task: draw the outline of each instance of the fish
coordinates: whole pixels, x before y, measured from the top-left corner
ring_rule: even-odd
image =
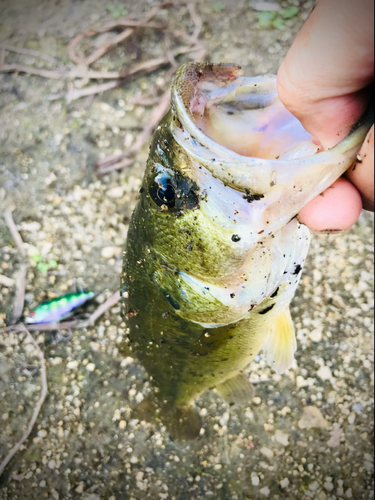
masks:
[[[88,291],[84,291],[82,292],[67,294],[44,302],[31,311],[29,313],[24,319],[25,323],[29,324],[52,323],[57,323],[70,316],[74,311],[74,310],[88,301],[95,297],[96,293]]]
[[[320,150],[300,123],[283,105],[277,96],[275,75],[244,77],[238,64],[187,63],[178,71],[171,90],[171,108],[159,125],[153,137],[140,193],[128,230],[121,281],[123,315],[127,325],[127,337],[122,347],[123,352],[131,351],[148,372],[153,388],[149,401],[158,408],[159,420],[174,432],[191,437],[199,433],[200,421],[194,408],[195,399],[209,389],[215,389],[230,406],[248,404],[253,398],[253,389],[243,371],[261,350],[275,372],[282,374],[295,363],[296,338],[289,307],[299,283],[310,242],[309,229],[298,221],[297,214],[308,202],[327,188],[354,163],[374,116],[365,116],[338,145],[327,151]],[[150,413],[151,403],[144,403],[144,414]]]

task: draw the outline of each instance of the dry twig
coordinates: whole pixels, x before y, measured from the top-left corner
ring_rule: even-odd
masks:
[[[155,129],[163,116],[164,116],[168,109],[170,104],[170,90],[168,89],[161,97],[158,105],[153,111],[149,122],[138,136],[134,144],[127,152],[120,155],[115,155],[105,158],[98,163],[97,175],[101,176],[128,166],[134,162],[128,157],[133,157],[141,148]]]
[[[12,214],[8,209],[4,213],[4,218],[7,226],[18,249],[22,256],[25,257],[26,255],[26,251],[22,239],[14,222]]]
[[[168,64],[176,65],[175,58],[180,55],[198,51],[199,59],[204,57],[205,53],[203,46],[198,40],[203,24],[195,9],[195,2],[187,3],[187,8],[195,27],[192,36],[182,30],[176,30],[168,26],[150,22],[161,9],[176,4],[170,0],[166,0],[152,9],[144,18],[138,20],[123,18],[93,30],[89,30],[76,36],[69,44],[68,51],[70,58],[78,65],[71,70],[50,70],[38,69],[28,65],[10,64],[5,64],[5,55],[6,51],[14,52],[31,55],[55,62],[55,60],[49,56],[38,52],[0,44],[0,72],[19,72],[51,79],[71,81],[78,79],[82,79],[80,83],[85,85],[91,80],[111,80],[110,82],[94,85],[84,88],[68,90],[65,98],[68,102],[118,87],[124,79],[141,72],[149,72]],[[180,39],[185,41],[188,45],[177,48],[173,51],[167,49],[165,57],[155,58],[135,65],[129,69],[121,71],[92,71],[88,67],[110,50],[141,28],[162,29]],[[110,42],[104,44],[85,58],[77,53],[77,46],[82,39],[119,28],[126,28]],[[62,94],[50,97],[54,99],[61,98]]]
[[[5,287],[10,288],[14,287],[16,283],[14,279],[8,277],[0,274],[0,285],[4,286]]]
[[[68,52],[71,59],[78,65],[89,66],[110,50],[134,33],[136,29],[143,27],[158,29],[162,29],[163,26],[155,24],[150,24],[149,22],[162,8],[171,4],[171,1],[167,1],[156,6],[149,12],[145,18],[139,21],[131,20],[126,18],[120,19],[113,23],[113,22],[101,27],[96,30],[89,30],[76,36],[70,43],[68,47]],[[128,28],[121,33],[112,41],[101,46],[89,56],[83,60],[76,52],[76,47],[82,39],[89,37],[115,29],[121,27]]]
[[[37,69],[31,66],[14,64],[3,64],[0,68],[0,72],[13,72],[24,73],[32,75],[39,76],[49,79],[59,80],[65,77],[64,72],[60,71]]]
[[[22,262],[18,271],[15,278],[16,284],[16,292],[15,296],[13,313],[10,321],[13,325],[19,320],[22,314],[24,306],[25,293],[26,283],[26,276],[27,266],[25,262]],[[23,259],[26,257],[26,251],[22,239],[14,222],[13,217],[11,212],[7,210],[4,213],[4,218],[8,228],[17,247]]]
[[[12,52],[24,55],[28,55],[33,57],[37,57],[53,63],[57,62],[55,58],[53,57],[38,51],[21,48],[16,47],[5,44],[0,44],[0,50],[9,51],[7,52]]]
[[[26,263],[21,263],[20,268],[16,274],[15,278],[16,282],[16,290],[14,303],[14,307],[12,317],[10,321],[11,324],[16,324],[19,320],[21,318],[24,307],[25,296],[26,282],[26,275],[27,267]]]
[[[10,451],[0,465],[0,477],[9,463],[29,437],[33,429],[39,415],[41,409],[48,393],[45,357],[42,351],[28,330],[22,323],[17,326],[18,331],[24,332],[34,347],[40,360],[41,378],[41,393],[40,398],[35,408],[31,419],[26,430],[19,441],[16,444]]]

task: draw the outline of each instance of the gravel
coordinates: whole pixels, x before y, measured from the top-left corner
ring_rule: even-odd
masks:
[[[149,392],[150,382],[143,368],[131,355],[121,356],[118,349],[127,329],[116,306],[93,327],[75,332],[63,343],[53,333],[34,335],[47,360],[49,394],[31,437],[0,479],[0,500],[160,500],[244,500],[268,498],[274,500],[368,500],[373,498],[373,323],[373,216],[365,213],[355,227],[343,235],[314,235],[305,271],[292,308],[298,339],[297,366],[281,377],[272,372],[261,355],[246,370],[257,391],[252,405],[243,409],[229,409],[215,392],[209,391],[196,401],[203,422],[199,439],[191,442],[173,442],[162,426],[135,419],[133,411]],[[79,283],[98,293],[97,302],[103,302],[118,286],[122,251],[131,214],[137,198],[148,147],[143,148],[132,167],[97,180],[94,171],[94,160],[132,145],[142,125],[148,121],[152,109],[132,104],[131,98],[162,90],[168,77],[166,69],[131,82],[121,88],[68,104],[45,97],[65,91],[63,82],[22,75],[0,74],[0,207],[15,209],[14,216],[24,240],[28,257],[26,309],[71,290]],[[212,61],[243,63],[246,74],[274,73],[313,3],[306,2],[279,2],[281,6],[300,4],[300,15],[286,22],[286,31],[258,28],[256,11],[246,2],[200,2],[199,8],[204,24],[204,39]],[[0,7],[0,42],[40,51],[68,64],[66,44],[78,33],[114,18],[100,1],[84,2],[30,0],[26,5],[20,0],[4,0]],[[37,358],[22,334],[4,333],[0,335],[0,457],[4,457],[25,430],[40,393],[40,375]],[[13,307],[14,288],[12,281],[21,262],[9,234],[0,219],[0,328]],[[156,55],[165,49],[154,34],[144,33],[138,46],[132,42],[113,51],[97,63],[101,69],[122,67],[124,58],[140,58],[147,50]],[[13,53],[12,61],[48,69],[50,63]],[[131,12],[143,12],[153,2],[142,0],[125,6]],[[189,22],[181,6],[168,14],[182,26]],[[116,9],[124,5],[114,0],[111,5]]]

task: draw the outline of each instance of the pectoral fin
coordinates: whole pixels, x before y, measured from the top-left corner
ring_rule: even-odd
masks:
[[[248,404],[253,399],[254,393],[253,387],[249,380],[245,377],[243,373],[239,373],[239,374],[216,386],[216,389],[220,396],[231,406],[237,405],[240,406],[244,406]]]
[[[282,374],[292,366],[295,360],[294,355],[297,349],[295,333],[289,309],[289,307],[278,319],[272,329],[272,330],[263,347],[263,351],[269,364],[278,374]]]

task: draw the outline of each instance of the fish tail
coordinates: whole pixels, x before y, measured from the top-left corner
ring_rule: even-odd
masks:
[[[137,406],[133,412],[133,417],[140,420],[144,420],[154,425],[163,424],[166,428],[172,439],[183,440],[192,440],[198,437],[202,426],[201,419],[197,410],[192,406],[177,407],[172,404],[160,402],[152,393]]]

